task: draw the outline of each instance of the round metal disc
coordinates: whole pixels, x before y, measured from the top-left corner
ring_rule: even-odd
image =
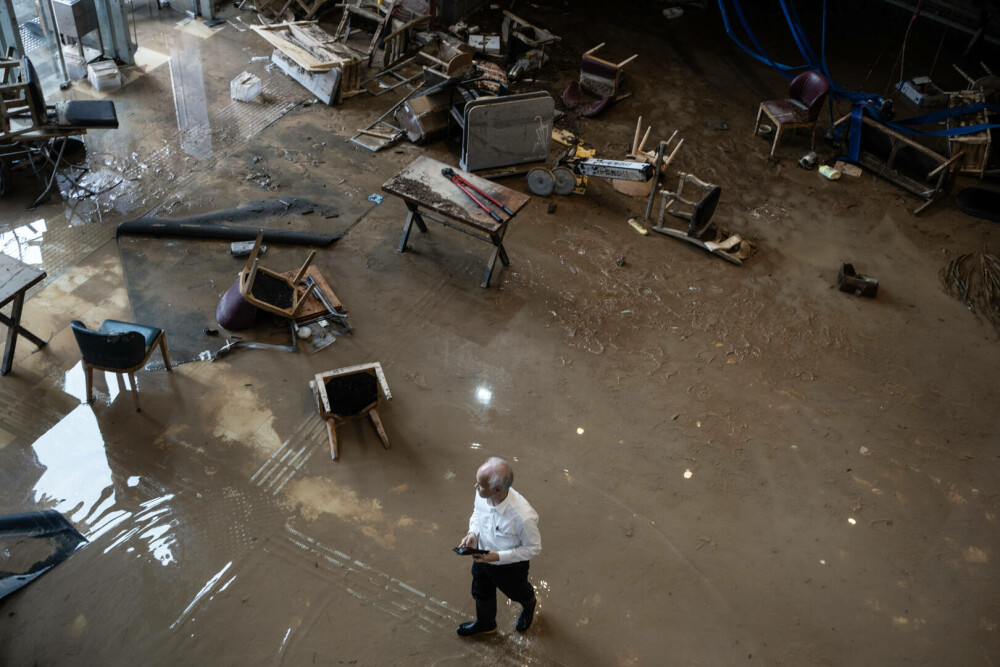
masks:
[[[567,167],[561,166],[552,169],[552,174],[554,178],[554,186],[553,191],[559,195],[567,195],[571,194],[576,186],[576,177],[573,171]]]
[[[552,194],[555,184],[555,179],[553,175],[549,170],[542,168],[533,168],[528,173],[526,177],[529,191],[533,194],[540,196],[548,196]]]

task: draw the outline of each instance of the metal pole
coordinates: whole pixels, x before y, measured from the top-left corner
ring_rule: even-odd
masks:
[[[48,4],[51,15],[54,28],[56,45],[64,80],[60,85],[61,90],[67,88],[71,83],[65,62],[62,45],[61,33],[59,29],[58,22],[54,8],[53,0],[49,0]]]

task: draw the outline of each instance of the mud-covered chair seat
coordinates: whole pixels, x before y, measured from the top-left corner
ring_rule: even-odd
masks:
[[[110,100],[76,100],[59,102],[51,105],[47,105],[34,64],[26,57],[20,61],[17,77],[21,83],[7,85],[5,89],[7,100],[7,114],[12,118],[23,118],[30,121],[30,127],[21,128],[18,132],[36,134],[47,129],[71,130],[78,129],[83,133],[88,129],[118,129],[119,123],[114,102]],[[11,124],[10,131],[15,128]]]
[[[109,100],[73,100],[75,101],[58,102],[52,105],[50,116],[52,122],[59,126],[78,127],[93,129],[115,129],[119,128],[119,123],[114,102]]]
[[[111,371],[120,374],[128,374],[132,388],[137,411],[141,410],[134,376],[134,372],[144,366],[158,345],[167,370],[172,371],[163,329],[155,327],[109,319],[104,321],[96,331],[88,329],[84,323],[78,320],[72,320],[71,327],[82,355],[86,381],[87,403],[93,402],[92,391],[93,387],[92,376],[93,370]]]
[[[815,147],[815,129],[821,109],[826,99],[830,86],[828,80],[821,73],[809,70],[800,74],[789,83],[788,99],[763,101],[760,105],[755,123],[754,134],[758,132],[764,114],[774,123],[774,138],[770,154],[772,158],[784,129],[791,129],[808,126],[812,130],[810,147]]]

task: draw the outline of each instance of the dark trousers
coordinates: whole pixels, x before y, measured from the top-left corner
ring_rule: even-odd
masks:
[[[476,603],[477,620],[486,625],[495,625],[497,605],[495,592],[498,588],[510,599],[523,605],[534,603],[535,593],[533,587],[528,580],[529,560],[502,565],[491,565],[484,563],[472,563],[472,595]]]

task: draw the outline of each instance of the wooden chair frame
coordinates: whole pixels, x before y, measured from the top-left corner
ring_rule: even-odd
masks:
[[[366,418],[371,420],[385,449],[389,449],[390,445],[389,440],[377,411],[383,395],[387,401],[393,399],[379,361],[342,368],[316,374],[315,379],[311,382],[320,416],[325,421],[332,460],[339,461],[339,445],[335,430],[339,424]],[[349,376],[355,374],[368,374],[376,376],[376,399],[371,403],[353,415],[342,415],[332,411],[325,388],[328,380],[332,378]]]
[[[253,249],[244,268],[240,274],[240,292],[244,300],[260,309],[293,320],[296,316],[297,312],[313,291],[315,284],[311,284],[304,289],[300,289],[299,283],[305,275],[317,252],[313,250],[292,278],[261,266],[259,262],[259,253],[263,235],[262,231],[257,234]],[[293,302],[291,306],[284,308],[264,301],[253,295],[252,291],[255,280],[261,273],[289,287],[293,295]]]

